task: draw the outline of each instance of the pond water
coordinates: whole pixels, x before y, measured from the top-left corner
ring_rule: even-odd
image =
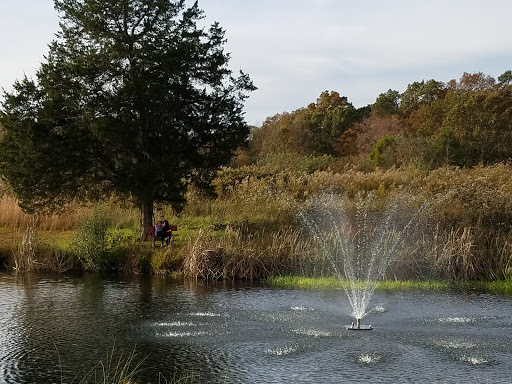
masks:
[[[352,323],[346,298],[342,290],[320,291],[289,290],[224,283],[207,285],[203,282],[186,282],[152,276],[119,277],[93,274],[80,276],[17,275],[0,272],[0,383],[62,383],[79,382],[113,348],[130,352],[136,347],[136,360],[145,358],[142,382],[162,383],[184,375],[195,375],[194,383],[393,383],[398,382],[461,383],[511,383],[510,366],[512,362],[512,298],[478,293],[400,292],[388,293],[376,292],[371,303],[374,311],[362,321],[375,327],[372,331],[359,332],[346,330],[344,325]]]

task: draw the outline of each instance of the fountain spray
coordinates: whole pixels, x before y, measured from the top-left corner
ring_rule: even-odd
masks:
[[[411,199],[405,200],[401,199],[393,201],[384,211],[375,209],[374,195],[360,193],[352,200],[331,194],[323,195],[314,199],[308,212],[301,213],[301,217],[306,227],[311,234],[324,258],[330,261],[332,272],[341,282],[350,304],[355,322],[345,328],[352,330],[372,330],[372,326],[362,325],[361,321],[368,313],[369,302],[379,281],[384,275],[386,270],[404,243],[413,226],[417,224],[419,215],[426,205],[414,209],[412,214],[406,214],[412,211],[405,208],[412,203]]]

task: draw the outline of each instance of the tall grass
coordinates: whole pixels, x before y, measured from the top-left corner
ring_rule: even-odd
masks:
[[[16,198],[9,196],[0,197],[0,226],[19,228],[26,227],[30,222],[34,223],[37,228],[43,230],[57,230],[61,231],[70,230],[74,228],[78,219],[89,212],[91,209],[77,206],[70,206],[68,210],[60,214],[34,215],[25,213],[19,208]]]
[[[279,166],[270,163],[222,169],[214,182],[219,197],[212,199],[191,188],[188,193],[189,204],[179,216],[170,209],[156,210],[156,214],[164,213],[179,228],[176,248],[167,256],[163,253],[154,254],[122,233],[107,229],[114,244],[102,244],[122,267],[129,270],[174,272],[179,269],[187,276],[210,279],[225,278],[259,279],[272,275],[294,272],[310,276],[327,276],[330,268],[301,232],[297,216],[311,197],[327,190],[351,198],[361,191],[373,191],[382,207],[398,195],[415,195],[420,200],[432,199],[432,220],[437,226],[426,229],[423,237],[399,254],[387,274],[388,279],[444,278],[463,281],[512,278],[512,164],[500,164],[469,168],[445,167],[430,171],[412,167],[366,170],[340,166],[329,158],[317,167],[310,159],[306,159],[307,167]],[[40,232],[35,261],[55,264],[56,270],[66,270],[74,263],[73,258],[66,258],[63,253],[48,251],[41,242],[59,231],[77,230],[81,221],[93,214],[94,206],[71,205],[62,214],[32,216],[24,213],[17,207],[16,200],[6,192],[0,196],[0,227],[17,232],[19,246],[29,223]],[[110,222],[109,226],[117,230],[136,230],[138,223],[138,211],[113,199],[100,204]],[[12,254],[11,249],[16,251],[16,257],[29,252],[18,247],[6,247],[6,240],[0,239],[0,254]],[[85,264],[87,268],[104,268],[99,266]],[[17,265],[21,268],[24,261],[20,258]],[[39,265],[33,262],[31,269]]]
[[[314,255],[311,251],[311,245],[300,232],[289,229],[276,232],[263,233],[256,236],[242,228],[227,227],[225,231],[220,236],[201,230],[188,242],[183,263],[183,273],[187,277],[210,279],[228,278],[235,279],[264,279],[272,275],[277,275],[294,271],[305,273],[311,264],[315,264]]]
[[[136,352],[136,348],[130,351],[119,349],[114,346],[108,350],[105,358],[100,360],[77,384],[135,384],[150,383],[145,381],[141,381],[141,377],[144,371],[151,371],[154,375],[158,374],[158,380],[151,383],[166,384],[179,384],[220,383],[226,383],[228,380],[228,370],[222,373],[218,380],[213,381],[207,380],[201,372],[190,371],[190,372],[175,372],[168,375],[159,371],[153,366],[148,366],[149,355],[142,357]],[[59,364],[62,370],[60,356],[57,349]],[[61,383],[63,382],[62,371],[61,372]],[[76,383],[76,379],[71,382]]]
[[[139,358],[134,350],[128,353],[122,351],[118,351],[113,347],[110,352],[107,353],[106,359],[99,362],[97,366],[92,369],[78,384],[135,384],[140,373],[144,362],[146,358]]]
[[[90,216],[96,207],[100,206],[105,212],[119,227],[123,228],[137,226],[139,218],[137,210],[130,205],[125,204],[114,199],[100,203],[81,205],[74,203],[70,203],[67,207],[63,207],[62,212],[51,214],[29,214],[25,213],[19,208],[17,200],[13,197],[9,195],[0,196],[0,227],[17,228],[25,228],[31,221],[39,230],[56,231],[63,231],[74,230],[81,218]]]
[[[16,234],[17,242],[12,253],[14,265],[14,269],[18,271],[34,271],[41,270],[62,273],[75,268],[77,263],[75,255],[65,251],[55,246],[51,246],[42,243],[38,235],[38,230],[34,220],[30,220],[23,232],[20,228],[16,229]]]
[[[27,224],[26,228],[22,235],[21,241],[19,241],[16,249],[13,253],[14,259],[15,269],[19,271],[29,271],[34,269],[34,263],[36,263],[36,251],[38,239],[35,225],[34,220],[30,220]],[[18,228],[18,235],[20,234],[20,230]]]

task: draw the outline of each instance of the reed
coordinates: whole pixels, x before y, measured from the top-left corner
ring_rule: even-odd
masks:
[[[277,232],[263,233],[257,236],[242,228],[238,229],[228,226],[222,235],[214,235],[210,232],[201,230],[189,241],[185,253],[183,268],[183,272],[186,277],[209,279],[218,279],[223,278],[252,280],[257,279],[264,279],[272,275],[276,275],[293,271],[304,271],[309,263],[313,264],[310,243],[304,239],[300,232],[288,229]]]
[[[47,272],[62,273],[72,270],[76,270],[79,266],[79,261],[75,254],[64,250],[56,246],[52,246],[40,244],[36,252],[37,261],[34,270],[39,270]]]
[[[119,351],[113,348],[107,354],[106,359],[99,362],[97,366],[92,369],[78,384],[134,384],[138,382],[137,377],[140,373],[146,358],[139,358],[134,349],[128,353],[124,351]]]
[[[145,254],[141,244],[129,244],[118,252],[120,269],[164,273],[182,271],[187,276],[209,279],[228,278],[258,279],[274,275],[293,273],[308,276],[329,276],[329,263],[311,245],[301,232],[296,217],[305,207],[307,200],[319,193],[330,191],[351,198],[360,191],[373,191],[381,206],[398,195],[414,194],[421,200],[432,199],[432,220],[437,226],[426,229],[423,240],[416,240],[400,253],[386,275],[387,279],[450,279],[455,281],[498,280],[512,277],[512,212],[509,208],[512,201],[512,164],[499,164],[469,168],[443,167],[430,172],[413,167],[366,170],[344,166],[340,172],[336,172],[336,164],[330,160],[320,167],[283,167],[270,164],[221,169],[214,183],[219,197],[211,199],[192,188],[188,191],[189,204],[180,216],[171,210],[162,211],[179,227],[178,245],[173,256]],[[0,254],[4,263],[7,255],[16,268],[29,268],[19,256],[30,253],[21,243],[29,223],[37,231],[38,244],[31,268],[36,269],[43,263],[53,270],[67,270],[74,262],[71,254],[50,244],[56,244],[63,231],[75,231],[83,218],[90,217],[99,204],[114,227],[136,231],[139,216],[136,209],[113,198],[104,202],[85,206],[70,204],[64,213],[51,215],[27,215],[20,210],[15,199],[6,191],[0,195]],[[15,246],[10,239],[14,236],[17,240]]]
[[[59,213],[33,214],[28,214],[22,211],[18,205],[18,201],[10,195],[0,196],[0,227],[17,228],[23,228],[32,221],[39,230],[52,231],[63,231],[74,230],[77,224],[81,219],[92,215],[94,210],[100,207],[118,226],[123,228],[130,227],[136,227],[139,221],[138,210],[131,205],[114,198],[98,203],[90,203],[84,202],[84,204],[72,203],[65,207]]]
[[[36,252],[38,240],[37,237],[37,232],[34,220],[30,220],[27,224],[26,228],[21,237],[21,241],[19,241],[16,249],[13,253],[14,264],[14,268],[18,271],[29,271],[34,269],[34,264],[37,263],[36,258]],[[20,230],[18,229],[18,236],[20,236]]]
[[[89,214],[90,208],[71,205],[64,211],[59,214],[37,214],[33,215],[25,213],[19,208],[17,200],[13,197],[9,196],[0,197],[0,226],[15,228],[21,228],[26,227],[29,223],[33,222],[37,228],[41,230],[62,231],[70,230],[74,228],[78,219],[83,216]]]

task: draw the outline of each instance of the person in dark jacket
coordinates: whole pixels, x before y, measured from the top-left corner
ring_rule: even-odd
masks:
[[[162,226],[162,235],[158,237],[160,237],[162,242],[162,247],[165,239],[165,241],[166,245],[169,246],[171,237],[170,226],[169,222],[166,220],[164,215],[163,214],[160,218],[160,222]]]

